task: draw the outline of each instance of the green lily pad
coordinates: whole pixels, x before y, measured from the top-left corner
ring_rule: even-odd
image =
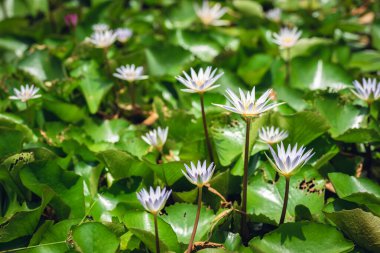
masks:
[[[194,224],[196,212],[197,212],[197,205],[190,204],[186,203],[177,203],[174,205],[172,205],[166,208],[167,216],[162,216],[162,219],[172,226],[173,230],[177,235],[179,243],[188,244],[190,239]],[[206,236],[209,231],[212,222],[215,216],[212,210],[202,207],[196,235],[195,236],[195,241],[201,241],[206,239]]]
[[[155,243],[154,220],[153,215],[149,213],[145,212],[130,212],[125,215],[124,222],[127,228],[143,242],[152,252],[156,252]],[[176,234],[169,224],[165,222],[160,218],[158,218],[158,230],[160,242],[160,246],[161,252],[165,252],[170,251],[179,252],[179,246],[177,236]]]
[[[116,235],[112,233],[109,229],[100,223],[93,222],[89,222],[81,225],[73,229],[73,239],[77,250],[84,253],[96,252],[99,253],[112,253],[116,251],[119,245],[119,240]]]
[[[268,252],[279,253],[286,252],[290,253],[309,252],[339,253],[348,252],[354,248],[354,244],[350,241],[344,238],[344,236],[335,228],[329,225],[307,222],[298,222],[296,223],[288,223],[284,224],[277,229],[267,234],[261,239],[257,236],[249,242],[249,246],[256,252]]]
[[[254,220],[257,219],[260,221],[275,224],[279,221],[283,206],[285,186],[285,180],[282,176],[278,181],[274,183],[273,170],[275,169],[270,168],[268,169],[264,169],[259,173],[249,182],[248,189],[247,212],[255,216]],[[315,170],[310,169],[308,170],[300,170],[300,172],[292,177],[291,178],[290,183],[289,198],[285,220],[295,221],[297,208],[307,208],[310,212],[317,220],[320,215],[324,205],[324,181]]]
[[[380,218],[376,216],[371,213],[358,208],[348,210],[343,210],[332,212],[325,212],[326,216],[335,223],[338,228],[340,229],[351,239],[358,245],[372,252],[378,252],[380,249]]]

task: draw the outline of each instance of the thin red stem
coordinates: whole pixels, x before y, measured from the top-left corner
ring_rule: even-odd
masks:
[[[212,149],[211,141],[209,135],[207,124],[207,121],[204,106],[204,99],[203,94],[200,94],[200,101],[201,105],[202,117],[204,132],[207,146],[209,157],[211,162],[214,162],[214,159]]]
[[[251,119],[252,118],[246,118],[246,138],[245,142],[244,161],[244,166],[243,183],[242,206],[241,233],[243,241],[244,242],[246,242],[248,238],[247,216],[246,214],[247,212],[247,195],[248,175],[249,151],[250,133]]]
[[[198,187],[198,207],[194,224],[193,229],[191,236],[191,237],[186,253],[191,253],[193,247],[194,239],[196,234],[197,228],[199,221],[200,214],[202,203],[202,187]]]

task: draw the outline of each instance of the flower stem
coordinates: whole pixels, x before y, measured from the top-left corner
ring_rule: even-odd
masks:
[[[159,239],[158,228],[157,213],[154,214],[154,218],[155,234],[156,249],[156,253],[160,253]]]
[[[106,70],[109,75],[111,76],[112,74],[111,68],[108,58],[107,53],[108,55],[108,48],[106,47],[104,48],[103,49],[103,53],[106,66]]]
[[[202,202],[202,187],[198,187],[198,206],[195,220],[191,237],[186,253],[191,253],[193,246],[194,240],[196,233],[197,228],[199,220],[201,208]]]
[[[247,119],[246,117],[246,138],[245,143],[244,160],[244,164],[243,185],[243,189],[242,206],[241,233],[243,241],[244,242],[246,242],[248,235],[247,222],[246,224],[247,218],[247,213],[246,215],[247,207],[247,192],[248,176],[248,172],[249,152],[249,143],[251,120],[252,119],[248,117]]]
[[[207,147],[209,156],[211,162],[214,162],[214,157],[213,157],[211,141],[210,140],[208,130],[206,116],[204,106],[204,99],[203,94],[200,94],[200,99],[202,115],[203,126],[204,130]]]
[[[292,49],[288,48],[286,50],[286,76],[285,83],[286,85],[290,85],[290,74],[291,68],[290,64],[291,58],[291,50]]]
[[[136,109],[136,104],[135,89],[135,84],[136,83],[132,82],[130,84],[130,97],[133,111],[137,110]]]
[[[373,160],[372,156],[372,152],[371,145],[369,142],[368,144],[364,144],[365,150],[363,165],[363,170],[367,172],[367,177],[372,178],[373,178],[372,168],[371,170]]]
[[[279,224],[280,224],[280,225],[284,223],[287,207],[289,191],[290,181],[290,177],[285,177],[286,181],[285,190],[284,201],[283,205],[282,212]]]
[[[4,251],[0,251],[0,253],[6,253],[15,252],[19,251],[24,250],[35,248],[47,246],[61,244],[68,243],[65,241],[57,241],[59,242],[55,242],[42,244],[30,246],[17,248],[13,249],[6,250]]]

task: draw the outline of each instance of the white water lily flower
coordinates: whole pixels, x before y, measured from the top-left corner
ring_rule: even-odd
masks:
[[[161,150],[165,143],[167,139],[168,133],[169,128],[167,127],[163,129],[164,128],[157,127],[159,128],[150,131],[144,136],[142,136],[142,138],[145,142],[159,150]]]
[[[267,19],[277,22],[280,21],[282,12],[280,8],[273,8],[275,9],[271,9],[267,11],[265,15]]]
[[[196,14],[204,25],[209,26],[207,25],[217,26],[221,26],[228,25],[230,21],[224,20],[220,20],[221,17],[227,12],[227,8],[226,7],[222,7],[220,3],[217,3],[212,6],[207,2],[209,1],[203,1],[201,8],[197,5],[194,6]]]
[[[110,46],[115,42],[116,38],[116,33],[111,30],[107,30],[105,31],[95,32],[89,37],[85,39],[92,44],[97,48],[106,48]]]
[[[31,99],[35,99],[41,97],[41,95],[39,94],[37,94],[39,90],[40,89],[34,86],[35,85],[30,85],[30,87],[27,83],[25,86],[21,86],[19,90],[15,88],[13,90],[15,95],[9,97],[9,99],[14,100],[19,100],[23,102],[26,102]]]
[[[333,83],[335,84],[331,84],[327,89],[328,92],[331,93],[337,93],[347,88],[348,86],[342,83]]]
[[[302,33],[302,31],[298,31],[297,27],[295,27],[292,29],[285,27],[286,28],[281,28],[280,32],[278,34],[276,33],[273,34],[273,42],[280,46],[282,48],[290,48],[294,46],[296,44],[300,37]]]
[[[359,98],[367,102],[367,103],[371,103],[376,100],[380,98],[380,83],[378,83],[376,78],[369,78],[367,79],[363,78],[361,83],[356,80],[353,83],[356,89],[351,91]]]
[[[99,24],[94,24],[92,27],[93,31],[96,32],[104,32],[108,30],[109,30],[109,26],[107,24],[101,23],[97,23]]]
[[[133,63],[132,65],[128,65],[122,66],[116,69],[116,73],[115,73],[112,75],[120,79],[130,82],[134,82],[134,81],[147,79],[148,77],[147,75],[143,75],[143,70],[145,69],[141,66],[136,67]]]
[[[140,192],[136,193],[138,199],[145,209],[153,214],[157,213],[163,209],[172,191],[165,188],[162,189],[158,186],[155,191],[151,186],[148,193],[147,189],[142,189]]]
[[[197,167],[192,161],[189,166],[185,164],[184,164],[186,171],[182,170],[182,172],[185,176],[191,183],[196,185],[199,187],[201,187],[208,183],[211,179],[215,169],[215,166],[213,162],[207,167],[207,164],[205,160],[202,165],[200,161],[198,161]]]
[[[270,150],[274,160],[273,162],[267,155],[269,161],[276,170],[281,174],[287,177],[291,176],[311,158],[314,154],[311,149],[305,152],[306,148],[302,146],[297,150],[297,144],[292,148],[289,144],[286,151],[285,148],[281,141],[281,145],[277,144],[277,155],[273,148],[269,145]]]
[[[133,33],[133,31],[127,28],[120,28],[116,29],[117,40],[122,43],[125,43],[128,39],[132,37]]]
[[[216,88],[220,86],[221,85],[214,85],[215,82],[224,74],[223,72],[216,75],[215,76],[217,69],[216,67],[213,71],[211,66],[208,66],[204,71],[201,67],[197,74],[192,67],[191,69],[191,78],[184,70],[183,73],[186,78],[186,80],[184,77],[180,76],[175,77],[178,81],[185,85],[188,89],[181,89],[182,91],[192,93],[203,93],[209,90],[215,89]]]
[[[232,91],[229,89],[226,90],[226,97],[231,104],[231,106],[227,105],[213,104],[223,108],[229,111],[240,114],[245,117],[255,117],[283,103],[271,103],[270,95],[272,91],[271,89],[268,90],[256,100],[255,95],[255,87],[253,87],[252,91],[246,94],[239,88],[240,98]]]
[[[274,144],[279,142],[283,140],[288,137],[288,132],[279,128],[276,128],[272,126],[273,127],[262,127],[259,131],[259,137],[261,141],[266,143],[269,144]]]

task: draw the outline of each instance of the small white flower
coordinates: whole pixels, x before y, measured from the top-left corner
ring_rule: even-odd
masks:
[[[285,28],[281,28],[280,32],[277,34],[278,33],[274,33],[273,38],[274,36],[273,42],[280,46],[282,48],[290,48],[294,46],[296,44],[300,37],[302,33],[302,31],[298,31],[296,26],[292,30],[286,27]]]
[[[297,150],[297,144],[292,148],[289,144],[286,151],[285,148],[281,141],[281,145],[277,144],[277,155],[273,148],[269,145],[270,150],[274,159],[274,163],[268,156],[268,159],[274,168],[281,174],[287,177],[292,175],[310,159],[314,154],[311,149],[305,153],[306,148],[302,146]]]
[[[116,29],[117,40],[122,43],[124,43],[133,35],[133,31],[127,28],[120,28]]]
[[[109,30],[109,26],[108,25],[103,23],[98,23],[100,24],[94,24],[92,27],[93,31],[96,32],[104,32],[108,30]]]
[[[155,214],[162,210],[165,206],[166,202],[170,195],[172,191],[170,190],[167,191],[166,188],[161,189],[158,185],[155,191],[152,187],[150,187],[149,192],[143,188],[140,192],[136,193],[138,199],[145,209],[145,210],[154,214]]]
[[[327,91],[330,93],[337,93],[347,88],[347,85],[346,85],[342,83],[335,83],[331,85],[327,88]]]
[[[286,130],[282,130],[279,128],[274,128],[273,126],[271,127],[262,127],[259,131],[259,137],[261,141],[266,143],[269,144],[274,144],[279,142],[283,140],[288,137],[288,133]]]
[[[116,33],[111,30],[107,30],[105,31],[95,32],[89,37],[85,39],[92,44],[97,48],[106,48],[110,46],[115,42],[116,38]]]
[[[267,19],[277,22],[280,21],[282,12],[280,8],[273,8],[275,9],[271,9],[267,11],[265,15]]]
[[[150,131],[144,136],[142,136],[142,138],[145,142],[159,150],[161,150],[165,143],[167,139],[168,133],[169,128],[167,127],[163,129],[164,128],[157,127],[159,128]]]
[[[185,164],[184,164],[186,171],[182,170],[182,172],[185,176],[191,183],[196,185],[199,187],[201,187],[208,183],[212,177],[213,174],[215,169],[215,166],[213,162],[207,167],[206,161],[204,161],[202,165],[200,161],[198,161],[197,167],[192,161],[189,166]]]
[[[216,88],[220,86],[221,85],[214,85],[214,84],[224,73],[222,72],[215,76],[215,74],[217,70],[217,68],[216,68],[212,71],[212,66],[208,66],[204,72],[202,68],[199,69],[198,74],[193,70],[195,69],[191,68],[191,78],[184,70],[183,73],[186,78],[186,79],[181,76],[177,76],[176,79],[187,87],[189,89],[181,89],[182,91],[192,93],[203,93],[209,90],[215,89]]]
[[[356,79],[353,83],[356,89],[351,91],[359,98],[367,102],[368,103],[370,103],[380,98],[380,83],[377,83],[377,79],[375,78],[371,79],[369,78],[367,79],[363,78],[361,83],[359,83]]]
[[[20,87],[20,90],[14,88],[14,94],[16,95],[8,97],[12,100],[20,100],[23,102],[25,102],[31,99],[35,99],[41,97],[41,95],[39,94],[37,94],[40,88],[34,87],[34,85],[29,86],[28,84]]]
[[[227,12],[227,8],[225,7],[222,8],[221,4],[219,3],[214,4],[214,6],[209,5],[208,1],[203,1],[201,8],[197,5],[194,6],[196,14],[205,26],[211,25],[216,26],[222,26],[227,25],[230,23],[226,20],[220,20],[221,17]]]
[[[133,63],[132,65],[128,65],[122,66],[116,69],[116,73],[115,73],[112,75],[120,79],[125,80],[129,82],[133,82],[134,81],[147,79],[148,77],[147,75],[143,75],[143,67],[141,66],[136,67]]]
[[[272,91],[271,89],[268,90],[256,100],[255,97],[255,86],[250,93],[249,90],[246,95],[239,88],[240,98],[232,91],[229,89],[226,90],[226,97],[231,104],[231,106],[226,105],[214,104],[215,105],[223,108],[232,112],[240,114],[245,117],[255,117],[283,103],[271,103],[270,95]]]

